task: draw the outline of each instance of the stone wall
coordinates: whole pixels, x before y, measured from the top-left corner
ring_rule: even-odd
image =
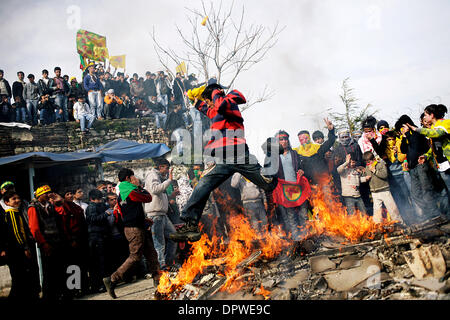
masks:
[[[120,138],[136,141],[142,143],[164,143],[169,145],[169,138],[165,135],[163,131],[156,128],[153,118],[137,118],[135,119],[121,119],[96,121],[89,134],[81,135],[79,124],[75,122],[57,123],[46,126],[36,126],[29,129],[24,128],[0,126],[0,157],[10,156],[22,153],[33,152],[70,152],[95,147]]]

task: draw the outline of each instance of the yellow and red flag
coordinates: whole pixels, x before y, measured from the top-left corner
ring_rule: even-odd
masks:
[[[126,63],[126,55],[120,55],[118,56],[110,56],[109,59],[110,64],[115,68],[120,68],[125,69]]]
[[[306,177],[297,175],[297,181],[293,182],[287,181],[282,179],[278,179],[278,183],[273,193],[273,199],[276,204],[281,205],[288,208],[297,207],[301,205],[310,197],[311,193],[311,188],[309,183]]]
[[[92,60],[97,61],[105,61],[106,58],[108,58],[108,52],[106,46],[106,37],[99,35],[95,33],[80,29],[77,33],[76,40],[77,47],[77,51],[83,58]]]

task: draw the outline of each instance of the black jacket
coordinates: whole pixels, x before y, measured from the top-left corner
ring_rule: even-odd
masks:
[[[168,116],[165,125],[165,130],[171,132],[179,128],[185,128],[185,123],[183,119],[182,112],[180,111],[176,112],[170,112]]]
[[[333,146],[336,139],[334,129],[328,131],[328,139],[320,147],[317,153],[309,157],[299,155],[300,159],[300,167],[304,172],[305,177],[313,184],[318,184],[321,176],[329,174],[329,169],[327,161],[325,158],[325,153],[327,153],[331,148]]]
[[[86,210],[86,221],[88,225],[88,229],[89,237],[94,237],[101,236],[99,237],[107,236],[109,233],[108,214],[106,213],[107,207],[104,202],[100,203],[89,202],[89,204]]]
[[[146,96],[157,96],[157,94],[155,82],[153,79],[146,79],[144,82],[144,91]]]
[[[425,136],[413,131],[414,132],[408,131],[406,137],[402,137],[401,146],[400,145],[401,152],[407,155],[408,168],[412,169],[416,167],[418,163],[418,158],[429,150],[430,146],[429,146],[427,138]]]
[[[21,82],[17,81],[16,80],[13,84],[12,89],[13,98],[16,98],[14,97],[19,96],[24,100],[23,93],[24,86]]]
[[[145,214],[143,206],[143,202],[144,203],[150,202],[152,198],[149,192],[141,188],[132,191],[123,202],[119,194],[119,207],[123,222],[124,227],[130,227],[145,228]]]

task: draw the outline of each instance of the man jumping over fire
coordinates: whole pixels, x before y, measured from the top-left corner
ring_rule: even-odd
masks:
[[[225,95],[222,86],[216,83],[210,83],[203,91],[200,98],[194,98],[195,107],[211,119],[211,139],[205,147],[205,153],[209,152],[215,161],[210,163],[205,170],[202,177],[194,190],[180,216],[185,225],[169,236],[173,241],[190,241],[194,242],[200,240],[201,236],[198,225],[204,208],[211,192],[236,172],[238,172],[266,192],[269,208],[272,204],[272,192],[277,184],[276,176],[263,175],[261,166],[253,155],[250,155],[244,135],[243,119],[238,105],[246,103],[246,98],[236,89]]]

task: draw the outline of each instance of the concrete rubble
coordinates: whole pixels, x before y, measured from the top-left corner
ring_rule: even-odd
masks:
[[[160,299],[195,300],[201,299],[288,300],[327,300],[331,299],[368,300],[402,300],[406,299],[433,300],[450,300],[450,222],[441,218],[437,218],[420,225],[416,225],[405,230],[388,232],[374,239],[350,244],[343,243],[342,239],[334,239],[323,236],[315,237],[294,245],[272,261],[265,261],[260,258],[260,251],[256,251],[238,266],[239,274],[233,281],[241,281],[242,287],[235,293],[220,291],[228,279],[219,273],[220,266],[206,270],[191,283]]]

